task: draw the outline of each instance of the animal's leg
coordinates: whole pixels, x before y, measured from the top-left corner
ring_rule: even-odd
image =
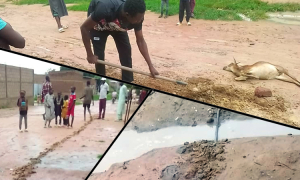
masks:
[[[279,80],[291,83],[295,84],[299,86],[300,86],[300,83],[290,79],[283,74],[281,75],[276,77],[277,80]]]
[[[235,80],[238,81],[246,81],[247,79],[247,77],[245,76],[238,76],[240,77],[236,77]]]

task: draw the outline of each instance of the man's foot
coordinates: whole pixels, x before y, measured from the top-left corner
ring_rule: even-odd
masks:
[[[59,33],[65,32],[64,28],[60,28],[58,29]]]
[[[179,22],[175,25],[180,26],[183,24]]]
[[[162,18],[163,16],[164,15],[160,15],[159,18]]]
[[[48,126],[48,128],[52,128],[52,126]]]
[[[64,29],[68,29],[68,26],[66,25],[62,25],[63,30]]]
[[[168,15],[165,15],[164,17],[165,19],[168,18]]]
[[[186,25],[191,26],[191,23],[189,22],[186,23],[188,24]]]
[[[27,128],[26,130],[25,128],[25,132],[28,132]]]
[[[194,13],[191,13],[191,18],[194,18]]]
[[[102,118],[102,120],[105,120],[105,118]]]
[[[44,126],[44,128],[47,128],[47,126]]]
[[[20,130],[18,131],[21,133],[24,131]]]

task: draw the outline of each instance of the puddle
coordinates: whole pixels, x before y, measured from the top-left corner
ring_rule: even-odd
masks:
[[[292,25],[300,25],[300,12],[296,12],[294,13],[287,13],[273,14],[271,13],[267,15],[271,18],[269,18],[268,21],[270,21],[283,24]]]
[[[117,140],[94,171],[94,173],[99,173],[109,169],[112,164],[119,163],[137,158],[154,149],[159,148],[170,147],[180,145],[188,141],[195,141],[204,139],[209,140],[214,140],[216,128],[215,126],[201,125],[202,126],[190,127],[176,126],[162,129],[152,132],[138,133],[132,130],[125,130]],[[222,123],[219,129],[219,139],[225,139],[249,137],[272,136],[285,135],[289,134],[300,135],[300,131],[295,129],[290,128],[275,124],[260,120],[245,120],[243,121],[229,120]]]
[[[67,170],[90,171],[95,165],[98,161],[97,155],[100,153],[96,152],[92,152],[88,151],[90,152],[78,152],[70,154],[60,153],[62,154],[52,152],[52,153],[41,159],[42,163],[37,166],[44,168],[56,168],[66,170]]]

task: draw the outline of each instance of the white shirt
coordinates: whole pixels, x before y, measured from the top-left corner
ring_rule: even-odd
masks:
[[[117,96],[117,92],[112,92],[112,97],[116,98],[115,97]]]
[[[106,82],[100,86],[100,90],[99,99],[106,99],[107,97],[107,92],[109,91],[109,87],[107,83]]]

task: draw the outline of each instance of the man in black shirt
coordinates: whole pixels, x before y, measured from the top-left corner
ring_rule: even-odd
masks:
[[[96,64],[96,72],[101,75],[105,75],[105,66],[101,64],[97,64],[97,59],[104,60],[105,58],[105,47],[108,35],[111,35],[115,41],[118,51],[121,65],[132,68],[131,47],[127,30],[135,30],[137,44],[141,53],[145,59],[149,67],[149,69],[153,77],[159,74],[152,64],[149,54],[146,42],[145,42],[142,31],[142,25],[146,8],[144,0],[92,0],[88,9],[88,19],[82,24],[81,29],[82,38],[87,54],[87,59],[89,63]],[[133,73],[131,72],[122,70],[122,80],[129,82],[133,82]],[[90,39],[92,40],[94,52],[93,54],[90,43]]]

